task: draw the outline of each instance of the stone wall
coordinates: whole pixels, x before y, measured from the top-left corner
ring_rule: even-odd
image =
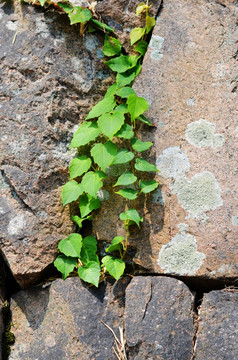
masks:
[[[158,190],[137,206],[143,214],[144,222],[140,232],[132,231],[129,247],[135,266],[135,274],[123,277],[117,283],[107,278],[98,289],[86,286],[79,278],[59,279],[36,286],[44,277],[53,275],[49,270],[57,253],[57,242],[76,229],[70,219],[71,206],[62,207],[60,194],[62,185],[68,180],[67,168],[75,152],[67,150],[73,133],[91,108],[103,95],[115,78],[104,64],[102,49],[104,36],[98,32],[80,37],[78,26],[70,26],[67,17],[52,8],[44,9],[16,1],[0,2],[0,170],[0,246],[5,264],[1,268],[1,308],[6,297],[5,292],[6,264],[22,290],[11,296],[12,327],[16,339],[8,359],[40,360],[57,359],[107,360],[117,359],[114,331],[119,340],[118,347],[123,354],[123,344],[129,360],[168,360],[237,359],[238,353],[236,337],[237,307],[237,291],[232,287],[226,289],[226,285],[237,285],[237,229],[238,223],[236,170],[237,166],[237,23],[238,11],[237,0],[170,0],[154,1],[152,11],[155,16],[159,12],[141,72],[134,85],[137,94],[146,98],[150,105],[147,116],[155,125],[153,129],[141,128],[141,139],[154,142],[155,146],[145,157],[155,163],[161,171],[156,177],[160,184]],[[141,25],[134,13],[137,0],[98,1],[97,10],[103,20],[115,29],[125,49],[129,48],[129,35],[131,28]],[[118,214],[124,209],[125,203],[117,194],[104,200],[93,221],[93,230],[102,245],[124,231],[118,220]],[[4,330],[0,319],[0,333]],[[7,289],[10,280],[7,275]]]

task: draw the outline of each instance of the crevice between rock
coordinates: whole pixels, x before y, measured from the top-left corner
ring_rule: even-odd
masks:
[[[2,168],[0,171],[4,182],[9,186],[11,193],[12,197],[19,203],[22,208],[30,212],[35,216],[36,215],[33,209],[28,205],[26,203],[22,198],[21,196],[16,189],[7,176],[4,170]]]

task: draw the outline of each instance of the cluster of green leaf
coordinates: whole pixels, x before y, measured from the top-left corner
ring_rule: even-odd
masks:
[[[33,0],[32,3],[41,5],[42,6],[48,6],[52,5],[56,7],[67,14],[69,18],[71,25],[80,23],[82,27],[81,30],[81,34],[83,34],[87,27],[89,32],[94,32],[97,28],[110,33],[114,33],[114,30],[110,27],[94,18],[93,17],[93,9],[84,8],[73,4],[68,0],[53,1],[49,0]]]
[[[149,149],[154,143],[141,141],[135,134],[137,127],[137,122],[152,126],[151,122],[143,115],[149,108],[148,102],[143,97],[138,97],[132,87],[133,81],[141,69],[141,61],[147,47],[146,36],[154,25],[155,20],[148,15],[149,4],[139,4],[136,11],[138,16],[144,11],[146,18],[145,28],[137,28],[131,31],[131,45],[135,44],[132,55],[125,54],[119,41],[116,37],[106,33],[105,38],[103,52],[108,59],[106,63],[109,68],[116,73],[116,82],[110,86],[103,99],[94,106],[73,136],[70,147],[79,149],[86,145],[90,146],[90,151],[85,155],[79,155],[72,160],[69,167],[70,180],[63,186],[62,193],[63,206],[75,202],[79,208],[80,216],[76,215],[71,218],[81,229],[83,221],[92,219],[92,212],[100,207],[100,201],[97,195],[107,177],[107,169],[112,165],[128,164],[128,170],[118,177],[113,185],[116,189],[115,193],[128,200],[129,209],[120,214],[120,220],[124,222],[126,237],[117,236],[111,241],[111,245],[106,250],[108,254],[100,260],[97,254],[97,240],[91,236],[84,238],[79,234],[70,234],[68,238],[61,240],[58,246],[61,253],[53,263],[62,274],[64,279],[71,273],[77,271],[79,278],[98,287],[100,276],[106,272],[118,280],[125,270],[124,257],[126,253],[130,234],[129,229],[130,225],[135,224],[139,227],[143,219],[135,208],[131,208],[131,201],[136,199],[142,193],[146,194],[151,192],[159,186],[156,180],[143,180],[143,173],[154,172],[158,171],[154,165],[144,159],[141,154]],[[73,7],[69,2],[62,1],[57,3],[68,15],[72,24],[79,23],[87,23],[93,20],[91,11],[77,6]],[[111,32],[104,24],[104,30]],[[40,0],[44,6],[45,0]]]

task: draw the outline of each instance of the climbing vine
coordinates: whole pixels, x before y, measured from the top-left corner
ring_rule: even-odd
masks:
[[[131,225],[136,224],[139,228],[143,219],[134,207],[135,201],[142,193],[146,194],[151,192],[159,186],[156,180],[143,180],[143,173],[154,172],[158,171],[156,167],[141,157],[141,153],[149,149],[154,143],[141,141],[136,135],[138,123],[143,123],[148,126],[152,126],[149,120],[144,116],[144,112],[148,110],[149,106],[147,100],[137,96],[132,87],[132,83],[141,70],[142,59],[147,49],[146,39],[155,24],[155,19],[149,15],[149,2],[139,4],[136,9],[136,15],[145,14],[145,27],[135,28],[130,33],[131,46],[133,46],[132,55],[126,54],[115,34],[113,29],[98,20],[93,3],[87,8],[75,6],[68,1],[53,2],[48,0],[40,0],[36,3],[45,6],[52,4],[66,13],[70,20],[71,25],[79,23],[82,36],[86,30],[92,32],[98,29],[103,30],[105,34],[103,53],[108,59],[105,64],[116,73],[116,82],[109,87],[103,99],[92,108],[85,120],[74,134],[70,147],[78,149],[78,154],[71,162],[69,168],[70,180],[63,186],[62,193],[63,206],[75,202],[79,206],[80,216],[76,215],[71,217],[81,230],[84,220],[92,220],[92,212],[101,207],[98,192],[103,187],[103,183],[107,176],[108,168],[112,165],[128,164],[128,168],[117,179],[114,185],[115,193],[127,200],[127,210],[120,214],[120,219],[123,223],[126,231],[126,236],[115,236],[106,250],[107,255],[100,260],[97,254],[97,239],[92,236],[83,237],[78,233],[74,233],[59,242],[58,247],[61,253],[54,262],[55,267],[61,272],[64,280],[70,273],[76,270],[81,279],[96,286],[104,275],[106,271],[117,280],[123,275],[125,268],[124,258],[127,252]],[[89,150],[83,155],[81,150],[86,144]]]

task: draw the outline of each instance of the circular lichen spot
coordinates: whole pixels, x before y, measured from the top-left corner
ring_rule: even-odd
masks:
[[[197,246],[195,237],[189,234],[181,233],[183,234],[176,234],[174,238],[167,244],[163,245],[158,258],[158,264],[164,271],[166,273],[181,275],[195,275],[197,271],[201,266],[206,255],[197,251]]]
[[[190,163],[188,158],[186,154],[177,146],[173,147],[170,147],[165,149],[161,155],[157,158],[156,163],[157,168],[160,170],[160,175],[164,177],[165,178],[172,178],[176,179],[177,177],[186,173],[190,168]]]
[[[196,175],[189,181],[186,176],[182,176],[175,181],[174,185],[171,186],[173,193],[177,194],[178,200],[184,209],[188,211],[191,216],[195,218],[201,215],[204,211],[211,210],[215,210],[217,207],[222,205],[221,190],[219,184],[214,176],[211,172],[207,171]]]
[[[214,148],[222,146],[224,141],[224,137],[222,135],[218,134],[214,134],[215,129],[215,125],[214,124],[203,119],[200,119],[200,120],[189,124],[186,131],[186,140],[191,144],[196,147],[201,148],[206,147],[210,147]]]

